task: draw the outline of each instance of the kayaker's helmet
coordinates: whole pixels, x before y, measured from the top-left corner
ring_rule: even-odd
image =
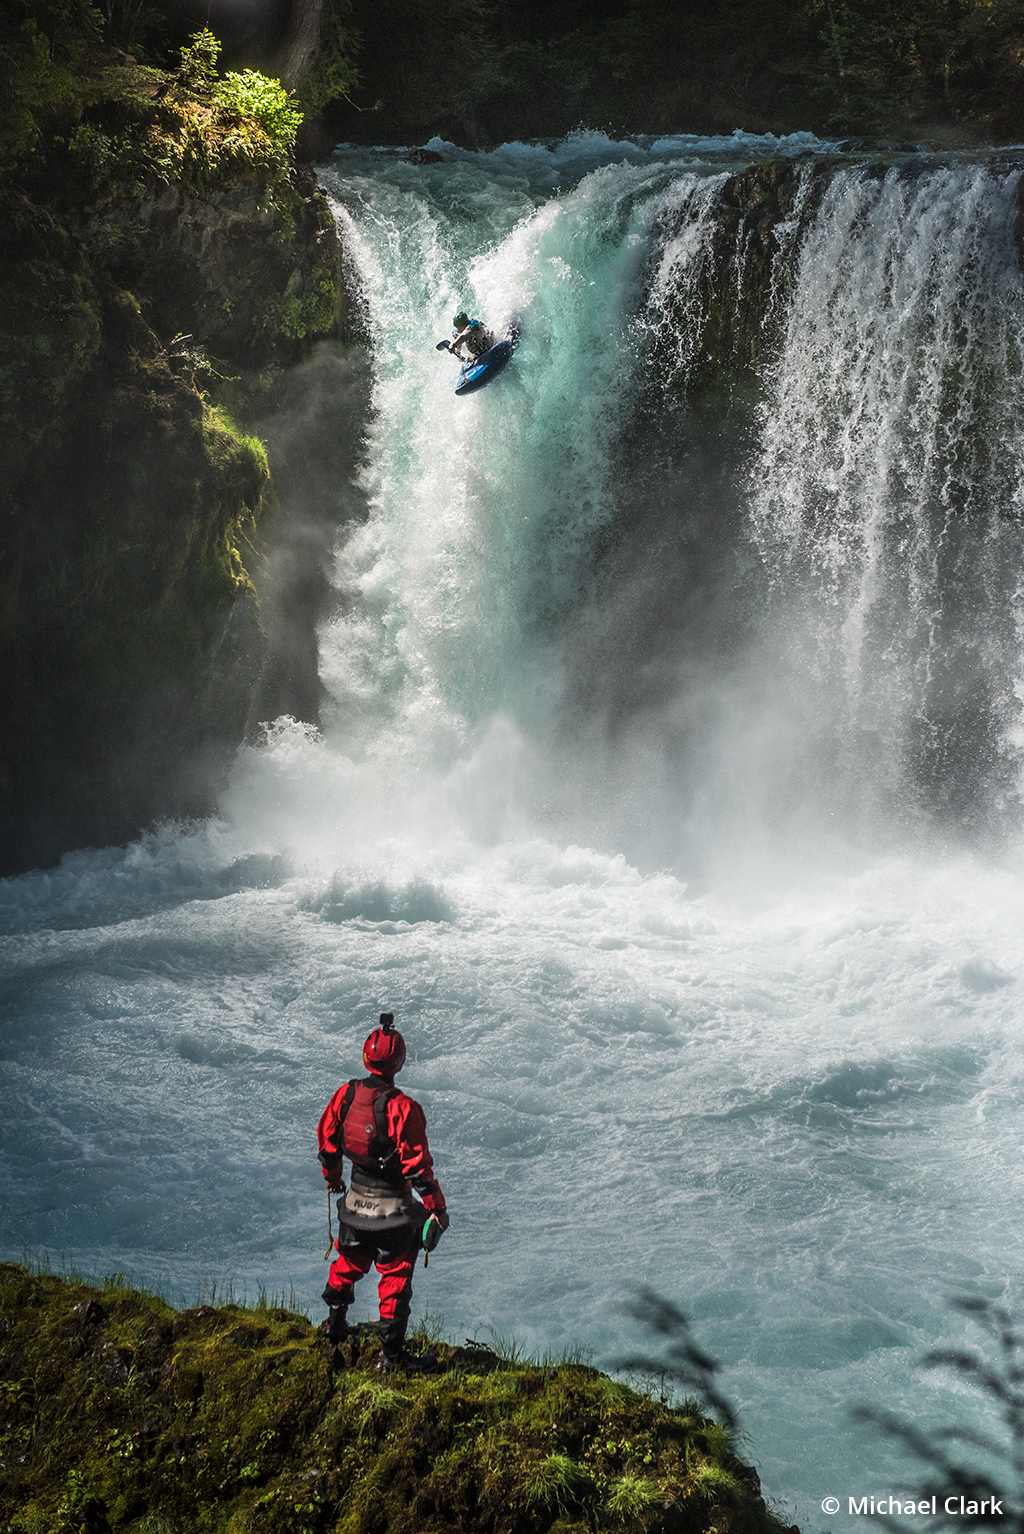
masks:
[[[394,1015],[390,1013],[381,1013],[379,1025],[366,1039],[363,1049],[363,1062],[366,1069],[372,1073],[391,1077],[403,1068],[406,1057],[406,1047],[403,1037],[394,1027]]]
[[[460,330],[466,327],[469,323],[469,316],[466,312],[461,312],[454,317],[453,324],[454,328]]]

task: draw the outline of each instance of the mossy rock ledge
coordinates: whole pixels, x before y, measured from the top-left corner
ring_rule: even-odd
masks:
[[[605,1530],[737,1534],[785,1534],[785,1527],[767,1510],[755,1471],[737,1457],[726,1430],[690,1404],[672,1408],[578,1362],[547,1365],[499,1356],[483,1347],[432,1343],[434,1372],[378,1376],[371,1367],[377,1341],[368,1330],[334,1350],[302,1315],[269,1306],[203,1305],[182,1312],[115,1279],[99,1288],[0,1264],[0,1529],[5,1534],[272,1534],[430,1534],[442,1531],[548,1534]]]
[[[142,313],[157,334],[169,340],[179,332],[195,339],[225,373],[301,361],[311,341],[342,334],[346,309],[338,235],[326,198],[308,168],[289,165],[276,170],[257,167],[224,175],[201,189],[183,180],[165,180],[152,172],[130,189],[72,210],[68,221],[98,263],[139,301]]]
[[[713,418],[749,412],[762,402],[784,339],[788,310],[800,263],[803,241],[836,175],[845,172],[878,182],[890,174],[909,179],[933,173],[930,158],[906,159],[907,146],[851,142],[842,152],[759,161],[724,179],[717,190],[695,265],[683,265],[671,274],[659,297],[660,323],[653,326],[647,360],[651,401],[659,405],[665,396],[678,407],[709,412]],[[694,219],[693,203],[686,197],[662,216],[651,243],[658,256],[650,271],[656,274],[662,253]],[[1024,179],[1021,175],[1015,193],[1014,244],[1024,261]],[[995,170],[1019,170],[1018,153],[998,150],[985,157]]]

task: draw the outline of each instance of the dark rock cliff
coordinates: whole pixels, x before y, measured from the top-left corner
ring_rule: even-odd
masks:
[[[833,169],[833,161],[806,159],[765,161],[726,178],[716,193],[695,284],[689,271],[676,297],[669,282],[661,300],[662,323],[653,336],[657,368],[670,378],[689,406],[720,411],[754,402],[760,395],[764,368],[770,362],[779,338],[778,321],[785,312],[801,236],[819,204]],[[665,216],[654,237],[657,248],[665,248],[696,215],[688,203]],[[679,357],[678,334],[688,334],[690,344],[683,359]],[[679,306],[687,304],[685,320]]]
[[[148,177],[149,184],[75,210],[69,219],[98,263],[137,299],[156,334],[169,338],[183,332],[201,341],[206,352],[235,368],[294,362],[306,353],[309,339],[340,334],[344,316],[338,238],[327,202],[309,170],[297,169],[273,178],[255,169],[235,176],[201,194],[183,183]]]
[[[340,250],[329,208],[310,174],[283,167],[253,167],[200,186],[151,176],[114,195],[78,199],[64,183],[43,203],[12,184],[0,193],[0,701],[5,722],[0,749],[0,874],[54,861],[70,847],[127,840],[156,818],[208,813],[245,726],[267,647],[252,578],[262,555],[269,471],[265,447],[211,401],[218,398],[251,417],[260,382],[345,332]]]

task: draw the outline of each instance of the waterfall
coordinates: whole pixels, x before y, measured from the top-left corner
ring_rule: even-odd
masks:
[[[334,573],[339,611],[321,634],[321,676],[329,698],[323,722],[333,813],[315,798],[309,839],[321,845],[336,824],[379,851],[379,825],[389,823],[389,843],[420,844],[462,837],[491,842],[546,817],[542,806],[562,800],[559,730],[568,632],[599,579],[593,553],[614,531],[622,488],[622,455],[657,316],[657,286],[702,268],[720,174],[644,157],[640,165],[601,165],[558,196],[525,174],[496,176],[486,157],[466,156],[453,167],[377,166],[372,181],[348,164],[326,175],[355,273],[375,370],[372,423],[361,480],[369,515],[342,538]],[[450,332],[451,315],[466,305],[499,331],[513,313],[522,323],[522,340],[501,386],[456,401],[454,364],[433,343]],[[689,211],[686,228],[661,255],[651,289],[651,231],[682,206]],[[279,730],[273,739],[289,774],[292,751]],[[249,763],[259,777],[269,769],[266,755]],[[287,835],[297,835],[294,797]]]
[[[892,828],[893,820],[938,821],[946,835],[1005,835],[1018,807],[1020,719],[1021,524],[1024,447],[1020,417],[1022,292],[1013,232],[1019,169],[974,165],[885,172],[843,170],[832,179],[803,245],[783,341],[762,409],[761,444],[751,475],[751,514],[776,620],[787,632],[789,669],[804,692],[804,730],[827,750],[848,797],[857,781],[862,809]]]

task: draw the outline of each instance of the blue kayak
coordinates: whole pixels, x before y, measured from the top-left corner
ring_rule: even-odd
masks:
[[[455,391],[456,395],[465,395],[484,387],[506,367],[519,341],[519,324],[513,321],[507,328],[504,338],[478,357],[468,360],[463,364]]]

